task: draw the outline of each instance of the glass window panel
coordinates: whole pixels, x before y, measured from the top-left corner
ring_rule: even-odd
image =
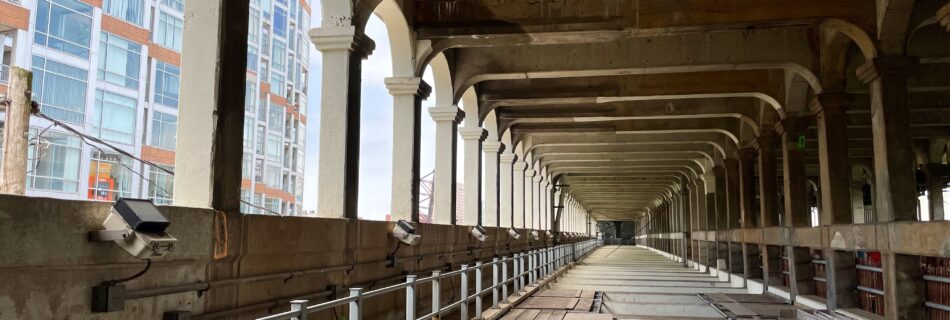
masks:
[[[179,100],[180,80],[180,69],[173,65],[159,61],[156,65],[155,88],[155,93],[154,98],[155,102],[167,106],[177,108]]]
[[[117,154],[103,152],[102,150],[93,150],[91,153],[91,158],[89,174],[89,183],[88,198],[94,200],[113,201],[121,197],[131,197],[132,181],[131,159],[127,157]]]
[[[140,59],[141,45],[108,33],[103,33],[100,42],[98,79],[114,84],[126,87],[132,89],[138,89],[139,85],[140,64]]]
[[[274,12],[273,27],[275,36],[286,37],[287,31],[287,11],[279,7],[275,7]]]
[[[153,112],[152,126],[151,145],[162,149],[175,150],[176,146],[177,122],[177,117],[178,116],[155,111],[157,112]]]
[[[103,11],[110,15],[139,26],[143,25],[144,9],[144,0],[104,0],[103,5]]]
[[[272,63],[272,69],[275,71],[286,72],[286,68],[287,54],[286,45],[282,41],[274,40],[273,43],[273,48],[271,57]]]
[[[183,23],[182,20],[167,13],[161,11],[158,26],[156,33],[156,43],[164,47],[181,52],[181,47]]]
[[[34,56],[32,61],[33,85],[34,96],[41,107],[41,111],[52,118],[66,122],[77,124],[83,124],[86,103],[87,71],[82,69],[70,66],[40,57]]]
[[[34,43],[56,50],[85,59],[89,58],[91,40],[93,7],[77,0],[39,0],[37,4],[37,11],[34,25],[35,29]]]
[[[149,175],[148,190],[148,198],[153,201],[157,205],[171,205],[174,191],[174,176],[161,169],[149,166]],[[158,165],[163,168],[173,172],[175,167],[166,165]]]
[[[174,10],[179,12],[183,12],[184,7],[183,0],[162,0],[161,3],[166,6]]]
[[[93,129],[93,134],[104,140],[132,145],[135,131],[136,107],[137,101],[133,98],[127,97],[98,89],[96,93],[95,106],[92,123]]]
[[[81,141],[78,137],[49,130],[42,130],[38,128],[31,128],[29,132],[30,140],[39,142],[28,146],[27,165],[27,189],[74,193],[78,191],[79,183],[81,148]]]

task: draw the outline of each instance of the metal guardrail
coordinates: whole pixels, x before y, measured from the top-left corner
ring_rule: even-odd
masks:
[[[433,319],[458,309],[461,319],[469,319],[469,302],[475,301],[475,312],[481,312],[484,301],[483,296],[491,294],[492,308],[498,308],[501,297],[508,297],[508,284],[513,284],[514,291],[519,291],[530,284],[534,283],[603,244],[598,238],[575,243],[559,245],[543,249],[533,250],[493,259],[490,263],[476,262],[474,266],[462,265],[459,270],[443,273],[435,270],[430,277],[420,278],[416,275],[406,275],[406,282],[365,292],[362,288],[350,288],[348,297],[311,305],[308,300],[291,300],[290,310],[262,317],[256,320],[306,320],[308,314],[344,305],[348,306],[348,320],[362,320],[362,304],[364,299],[405,289],[405,319],[410,320]],[[460,277],[460,299],[441,307],[441,281],[455,276]],[[416,296],[416,285],[431,283],[432,293],[432,305],[430,313],[417,317]],[[482,279],[486,268],[491,268],[492,282],[491,287],[483,288]],[[474,272],[475,289],[473,293],[469,288],[469,275]],[[508,263],[513,263],[513,274],[509,277]]]

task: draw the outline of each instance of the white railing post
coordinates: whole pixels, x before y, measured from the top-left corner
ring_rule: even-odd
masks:
[[[514,257],[513,264],[515,282],[515,286],[514,288],[516,292],[520,292],[521,288],[522,281],[521,276],[522,271],[521,270],[521,254],[516,253]]]
[[[408,284],[406,288],[406,320],[416,320],[416,308],[415,289],[416,275],[407,275],[406,280]]]
[[[492,308],[498,308],[499,298],[499,258],[495,257],[493,260],[492,269]]]
[[[441,291],[440,287],[441,271],[433,271],[432,275],[434,278],[431,285],[432,291],[431,297],[432,299],[432,313],[434,313],[437,319],[440,315],[440,305],[441,301],[440,297]]]
[[[530,254],[529,255],[529,276],[528,283],[531,284],[535,283],[536,279],[537,255],[537,250],[532,250]]]
[[[361,320],[361,302],[362,288],[350,288],[350,297],[354,297],[355,299],[349,303],[349,315],[347,320]]]
[[[296,311],[300,313],[295,317],[291,318],[293,320],[307,320],[307,312],[306,307],[307,309],[308,300],[294,300],[290,301],[291,311]]]
[[[468,302],[469,298],[468,289],[468,265],[463,264],[461,267],[461,279],[460,288],[461,294],[460,315],[460,319],[468,319]]]
[[[483,300],[482,299],[482,292],[483,288],[482,283],[483,278],[482,265],[482,261],[476,261],[475,280],[475,315],[474,319],[481,319],[482,307]]]
[[[502,258],[501,271],[502,273],[503,284],[501,289],[502,291],[502,298],[506,300],[507,302],[508,294],[508,260],[509,260],[507,256],[506,256]]]

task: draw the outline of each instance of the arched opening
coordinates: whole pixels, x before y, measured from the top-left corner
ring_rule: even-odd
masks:
[[[391,214],[390,209],[393,146],[392,134],[393,124],[393,100],[384,83],[384,79],[393,76],[393,65],[391,39],[387,30],[389,26],[375,14],[368,18],[364,33],[376,42],[376,49],[363,63],[361,74],[362,79],[361,88],[360,132],[358,211],[359,219],[374,220],[387,220]]]

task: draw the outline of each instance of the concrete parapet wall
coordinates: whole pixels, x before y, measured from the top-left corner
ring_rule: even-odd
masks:
[[[133,258],[112,244],[88,242],[89,231],[99,230],[111,207],[111,203],[31,198],[2,195],[0,199],[0,289],[0,319],[160,319],[165,311],[187,311],[197,315],[320,292],[332,288],[355,286],[373,289],[405,280],[402,275],[413,273],[428,277],[434,269],[458,268],[462,264],[473,264],[475,260],[490,261],[494,257],[551,244],[553,238],[530,242],[525,234],[518,240],[511,240],[504,229],[488,227],[489,240],[480,244],[469,235],[470,226],[416,225],[422,240],[417,246],[398,248],[396,267],[387,266],[388,257],[396,248],[396,241],[388,235],[394,223],[381,221],[265,216],[216,213],[208,209],[158,207],[172,222],[168,232],[179,239],[176,250],[164,257],[156,258],[146,275],[125,283],[128,291],[212,282],[212,287],[201,293],[192,291],[126,300],[124,311],[92,314],[90,304],[92,287],[104,281],[126,277],[142,270],[146,263]],[[402,313],[403,297],[398,293],[374,298],[364,305],[364,313],[371,318],[389,318]],[[286,277],[226,286],[214,281],[271,275],[299,271]],[[267,306],[241,311],[241,319],[267,314]],[[429,289],[419,288],[421,305],[427,305]],[[448,300],[452,286],[447,281],[443,285]],[[282,304],[274,311],[287,310]],[[484,275],[490,280],[490,270]]]

